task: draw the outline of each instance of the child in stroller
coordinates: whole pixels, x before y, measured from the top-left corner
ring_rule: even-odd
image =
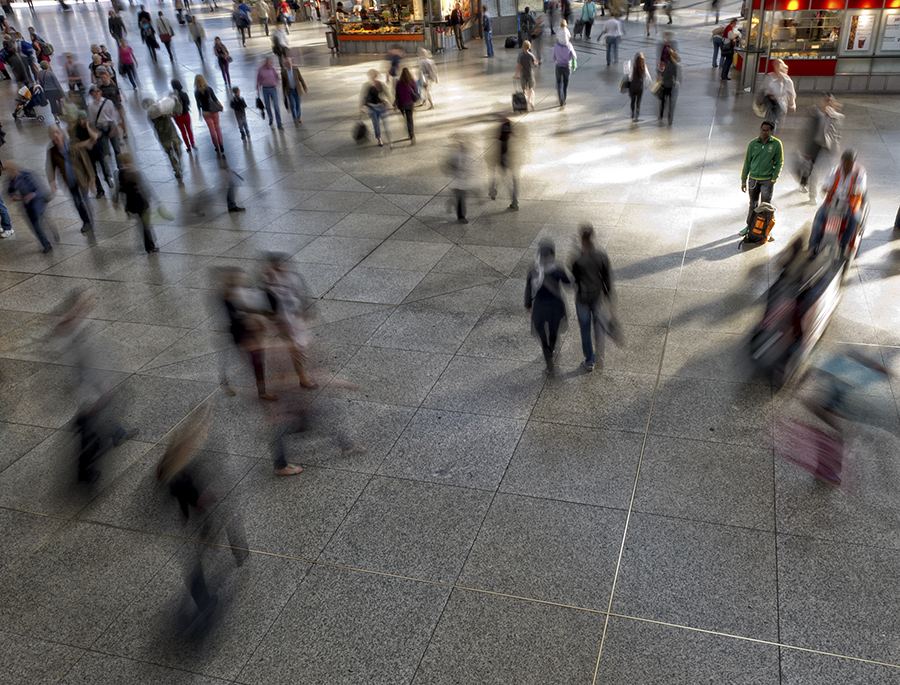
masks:
[[[35,111],[35,107],[42,105],[43,90],[39,84],[33,84],[32,89],[24,84],[17,92],[16,103],[16,107],[13,113],[13,117],[16,124],[20,124],[20,116],[27,119],[34,119],[40,122],[44,122],[44,117]]]

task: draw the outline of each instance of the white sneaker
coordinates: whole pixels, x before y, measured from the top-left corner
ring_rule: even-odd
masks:
[[[14,231],[13,229],[8,229],[10,230],[0,231],[0,238],[7,238],[13,236],[15,232]]]

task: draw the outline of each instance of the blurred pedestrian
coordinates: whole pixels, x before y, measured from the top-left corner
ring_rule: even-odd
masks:
[[[517,167],[511,144],[511,139],[513,131],[512,123],[508,118],[502,117],[499,132],[498,154],[491,166],[491,175],[489,191],[489,195],[493,201],[498,195],[497,182],[498,177],[504,182],[510,182],[511,203],[509,209],[516,212],[519,208],[518,201],[518,188]]]
[[[731,80],[729,75],[733,62],[736,45],[739,39],[739,35],[736,28],[738,18],[732,18],[723,30],[721,48],[721,80]]]
[[[783,121],[784,117],[788,111],[794,111],[796,107],[796,95],[793,83],[788,74],[788,68],[785,62],[779,58],[772,62],[772,70],[765,78],[762,89],[763,101],[767,110],[765,118],[779,126]]]
[[[466,49],[462,32],[462,27],[465,20],[462,9],[461,3],[457,2],[454,7],[449,16],[448,23],[454,34],[457,46],[457,48],[461,50]]]
[[[156,29],[160,40],[167,51],[170,61],[174,62],[174,55],[172,51],[172,40],[174,36],[174,31],[172,26],[168,19],[164,16],[163,12],[159,10],[156,22]]]
[[[593,0],[587,0],[582,4],[581,19],[584,25],[584,37],[586,40],[590,40],[593,25],[595,20],[596,10],[596,6]]]
[[[245,273],[239,269],[229,268],[220,270],[221,295],[229,320],[229,329],[235,344],[239,350],[249,356],[255,377],[259,399],[270,401],[277,401],[277,396],[267,392],[265,378],[264,326],[260,317],[264,312],[260,303],[255,302],[254,296],[247,286]],[[224,383],[226,392],[233,395],[233,391],[225,378]]]
[[[113,102],[103,96],[100,87],[91,84],[89,91],[89,100],[87,106],[88,118],[101,135],[100,142],[101,152],[104,157],[112,153],[117,164],[121,149],[119,139],[119,126],[122,122],[118,111]]]
[[[204,61],[202,46],[202,42],[205,37],[205,31],[201,25],[195,21],[193,16],[189,15],[187,18],[189,33],[198,50],[201,61]]]
[[[542,51],[544,36],[546,29],[545,17],[543,13],[539,13],[537,17],[531,33],[532,44],[534,53],[537,58],[538,64],[541,65],[543,56]]]
[[[127,35],[127,29],[123,20],[114,10],[109,10],[108,25],[109,32],[116,44]]]
[[[285,100],[286,109],[290,111],[292,118],[296,124],[302,123],[301,116],[301,94],[308,92],[307,86],[298,67],[293,66],[292,59],[288,57],[284,60],[281,73],[282,92]]]
[[[373,123],[374,134],[379,146],[383,146],[381,126],[383,126],[385,136],[388,140],[389,145],[392,149],[392,139],[388,124],[387,116],[389,99],[386,85],[379,80],[379,71],[372,69],[368,72],[369,80],[364,86],[362,93],[362,105],[367,111]]]
[[[818,186],[815,176],[816,164],[828,167],[830,154],[840,143],[841,135],[840,128],[844,117],[840,112],[840,104],[833,95],[828,94],[818,100],[809,110],[805,140],[799,153],[798,174],[801,193],[809,193],[811,201],[815,202]]]
[[[52,250],[52,246],[44,233],[41,221],[47,202],[46,195],[32,172],[20,169],[16,162],[6,161],[2,165],[9,178],[8,193],[13,200],[22,202],[31,226],[42,247],[45,254]],[[55,238],[58,242],[58,236],[51,226]]]
[[[41,70],[38,75],[37,81],[43,89],[45,97],[50,107],[57,125],[60,123],[59,116],[62,110],[62,102],[65,96],[63,89],[56,75],[51,69],[49,62],[43,60],[40,64]]]
[[[225,155],[224,142],[219,120],[219,113],[224,110],[214,91],[208,84],[203,76],[199,74],[195,78],[195,99],[198,109],[207,125],[214,148],[220,154]]]
[[[228,212],[233,213],[242,213],[246,211],[245,207],[238,206],[236,202],[236,189],[242,183],[244,179],[228,165],[227,161],[224,155],[219,160],[219,166],[221,174],[221,183],[226,189],[226,199]]]
[[[153,127],[160,145],[170,161],[176,181],[183,186],[181,159],[181,142],[178,131],[172,119],[176,111],[180,111],[181,102],[173,94],[163,98],[156,102],[149,98],[145,98],[142,103],[147,112],[148,118]]]
[[[232,59],[227,48],[217,35],[214,39],[214,55],[216,56],[220,70],[227,88],[231,89],[230,68],[229,66]]]
[[[415,146],[415,138],[413,120],[413,112],[415,104],[421,97],[411,73],[408,68],[404,67],[397,82],[395,94],[395,99],[396,107],[402,112],[405,118],[407,131],[411,144]]]
[[[657,22],[655,14],[656,13],[655,0],[644,0],[643,6],[646,13],[646,36],[650,37],[650,28],[652,23],[655,35],[658,32]]]
[[[103,97],[108,99],[115,107],[119,116],[119,120],[118,127],[121,128],[123,139],[127,139],[128,137],[124,108],[124,98],[116,82],[112,80],[111,72],[106,67],[98,71],[98,86]]]
[[[148,255],[160,251],[156,245],[154,233],[150,221],[150,198],[139,172],[135,169],[133,160],[130,154],[124,152],[121,156],[121,165],[118,171],[116,191],[113,197],[113,206],[118,211],[120,199],[124,197],[125,203],[124,208],[127,213],[138,219],[141,227],[144,248]]]
[[[532,45],[530,41],[524,40],[522,51],[519,55],[515,74],[514,78],[519,79],[526,98],[527,105],[530,109],[534,110],[534,94],[535,82],[534,67],[538,65],[538,59],[531,50]]]
[[[203,514],[206,505],[216,499],[207,487],[208,479],[201,469],[197,467],[195,460],[196,453],[206,439],[211,422],[211,411],[209,403],[203,403],[197,410],[189,415],[162,456],[157,466],[157,481],[160,485],[167,486],[171,495],[176,499],[184,524],[189,521],[191,508],[199,515]]]
[[[160,46],[156,38],[156,32],[153,26],[152,19],[149,12],[143,12],[145,16],[139,19],[139,28],[142,39],[149,51],[154,64],[157,64],[157,57],[156,53]]]
[[[125,76],[127,76],[132,85],[134,90],[137,90],[137,82],[136,69],[138,65],[138,61],[131,47],[127,45],[124,38],[119,41],[119,59],[120,69]]]
[[[598,40],[605,35],[606,49],[606,63],[608,67],[613,62],[618,63],[618,49],[619,43],[624,33],[624,28],[616,13],[612,12],[609,19],[605,23]]]
[[[268,116],[269,126],[273,127],[273,111],[275,120],[279,129],[283,129],[280,108],[277,95],[277,87],[280,79],[271,62],[267,56],[257,72],[256,86],[257,94],[263,98]]]
[[[559,334],[566,324],[566,310],[562,292],[562,285],[571,283],[564,270],[555,264],[555,248],[552,242],[544,241],[539,246],[534,266],[526,278],[525,308],[531,315],[532,327],[540,341],[546,366],[546,374],[551,377],[554,373],[554,361],[555,349]]]
[[[289,270],[287,262],[288,256],[284,254],[271,253],[266,256],[266,262],[261,281],[262,290],[268,298],[276,328],[282,342],[287,349],[301,386],[308,389],[317,387],[307,373],[310,346],[311,342],[304,312],[307,305],[306,287],[299,275]]]
[[[424,100],[428,105],[427,109],[434,109],[433,96],[434,86],[439,82],[438,73],[430,51],[424,48],[418,48],[418,60],[417,64],[420,76],[419,80],[421,87],[420,92]]]
[[[175,95],[181,102],[181,113],[175,116],[174,120],[181,133],[184,142],[188,152],[197,149],[194,140],[191,121],[190,110],[191,105],[189,96],[184,92],[182,83],[177,79],[173,79],[170,84],[173,89]]]
[[[269,36],[269,24],[272,19],[273,9],[270,3],[262,1],[258,1],[253,4],[253,10],[256,14],[258,22],[263,26],[267,37]]]
[[[139,434],[137,429],[127,430],[114,421],[110,421],[108,415],[112,387],[106,371],[102,370],[105,351],[98,348],[87,326],[97,299],[96,293],[90,288],[71,297],[61,320],[54,330],[65,359],[77,370],[76,387],[73,393],[78,405],[75,422],[80,436],[80,445],[77,474],[77,481],[92,484],[101,476],[96,462],[112,447],[116,447]]]
[[[630,66],[626,65],[628,69],[628,91],[630,99],[630,104],[632,121],[636,123],[640,121],[639,119],[642,96],[645,90],[649,89],[652,84],[650,74],[645,61],[643,53],[638,52],[635,57]]]
[[[247,121],[246,112],[247,106],[246,102],[240,93],[240,89],[235,86],[232,90],[233,96],[230,102],[230,106],[234,113],[241,135],[241,139],[246,140],[250,135]]]
[[[97,199],[104,197],[105,193],[100,183],[101,173],[111,193],[114,186],[110,173],[103,154],[100,142],[101,134],[90,123],[84,110],[76,110],[75,121],[69,126],[69,134],[71,144],[80,148],[86,153],[92,169],[93,176],[95,180],[96,195]]]
[[[452,138],[450,153],[446,164],[447,170],[451,177],[450,188],[454,191],[457,222],[463,224],[467,224],[468,220],[466,216],[466,197],[474,182],[472,169],[473,161],[463,137],[456,133]]]
[[[614,319],[612,274],[608,257],[605,252],[594,245],[594,230],[590,225],[582,226],[580,234],[581,251],[571,265],[571,269],[576,290],[575,299],[576,312],[579,324],[584,358],[583,366],[588,372],[592,372],[597,359],[602,364],[606,336],[617,336],[617,324]]]
[[[677,51],[671,50],[668,54],[668,58],[660,74],[660,79],[661,83],[659,92],[660,104],[659,115],[658,120],[661,122],[665,113],[666,105],[668,103],[668,124],[672,126],[678,85],[679,85],[679,63]]]
[[[93,221],[87,202],[86,195],[94,180],[89,160],[84,149],[76,146],[71,147],[63,131],[54,125],[48,130],[51,144],[47,152],[47,177],[53,191],[57,190],[57,174],[61,177],[71,195],[77,211],[83,223],[81,229],[82,234],[93,230]]]
[[[570,73],[574,71],[577,66],[577,56],[570,42],[561,42],[558,40],[553,49],[553,58],[556,69],[556,80],[559,103],[560,108],[564,108],[566,104],[568,84]],[[561,30],[566,27],[561,27]]]
[[[483,7],[482,12],[482,33],[486,49],[486,53],[484,57],[490,58],[494,57],[494,51],[492,41],[492,21],[487,7]]]

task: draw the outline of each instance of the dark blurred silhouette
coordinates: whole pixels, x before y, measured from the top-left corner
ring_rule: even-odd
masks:
[[[512,143],[513,129],[511,121],[507,118],[501,117],[498,139],[499,143],[496,155],[491,166],[491,175],[489,193],[492,200],[496,199],[498,193],[497,182],[499,177],[500,182],[510,185],[511,202],[509,209],[515,211],[519,210],[518,199],[518,166]]]
[[[112,447],[116,447],[138,434],[138,429],[128,430],[109,419],[110,409],[111,387],[107,374],[100,367],[100,362],[104,357],[104,351],[89,339],[90,334],[87,330],[88,318],[94,309],[96,296],[93,290],[89,289],[72,295],[62,319],[54,330],[60,346],[70,358],[76,370],[77,376],[75,395],[78,406],[75,422],[80,436],[80,446],[77,475],[78,482],[95,483],[101,474],[96,462]]]
[[[534,266],[526,278],[525,307],[531,314],[533,329],[540,341],[546,365],[546,373],[551,377],[554,373],[554,365],[553,358],[559,333],[564,329],[566,321],[566,310],[562,292],[562,285],[571,283],[564,270],[555,264],[555,248],[552,242],[545,241],[539,246]]]
[[[614,314],[614,294],[611,268],[608,257],[604,251],[596,247],[593,242],[594,230],[590,225],[584,225],[580,233],[581,251],[571,265],[571,269],[576,288],[575,305],[580,329],[584,359],[583,365],[588,372],[592,371],[597,360],[602,364],[604,349],[605,337],[610,336],[618,343],[620,339],[619,327]]]

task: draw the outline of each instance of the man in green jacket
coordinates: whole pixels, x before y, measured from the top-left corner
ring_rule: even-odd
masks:
[[[781,141],[772,135],[776,125],[769,121],[764,121],[761,125],[759,137],[751,141],[748,146],[743,165],[741,177],[741,186],[742,192],[747,192],[749,176],[749,211],[747,219],[747,225],[740,233],[745,234],[754,220],[755,209],[759,202],[771,202],[774,186],[782,169],[783,161],[783,147]]]

